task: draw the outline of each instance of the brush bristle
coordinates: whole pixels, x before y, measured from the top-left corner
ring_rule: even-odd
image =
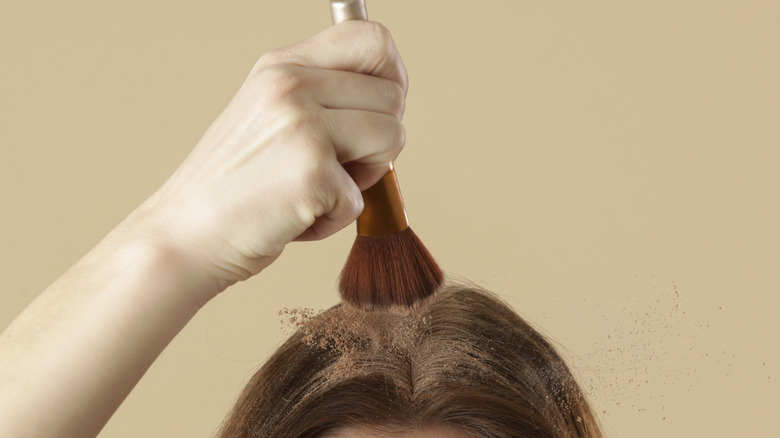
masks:
[[[410,306],[432,294],[443,282],[443,274],[439,266],[414,232],[408,228],[401,232],[378,236],[366,236],[358,235],[340,276],[339,288],[343,301],[365,308],[384,308],[393,305]]]

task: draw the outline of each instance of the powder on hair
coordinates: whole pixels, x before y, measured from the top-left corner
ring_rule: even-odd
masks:
[[[295,332],[253,379],[236,408],[235,419],[221,436],[236,436],[235,430],[285,431],[274,436],[296,436],[307,427],[322,427],[332,414],[336,425],[385,425],[405,431],[426,424],[453,423],[478,436],[487,436],[483,431],[492,431],[489,436],[513,436],[519,424],[531,431],[545,431],[548,436],[600,436],[588,405],[566,366],[548,343],[510,308],[494,296],[475,287],[452,284],[412,308],[364,309],[343,304],[321,312],[310,309],[288,309],[281,312],[284,328]]]
[[[420,337],[426,330],[427,318],[407,307],[395,306],[381,310],[368,310],[347,304],[343,304],[326,311],[317,312],[312,309],[285,309],[279,313],[283,316],[282,321],[303,335],[304,342],[310,346],[330,350],[335,350],[345,356],[362,351],[395,350],[405,351],[417,344]]]
[[[421,306],[408,307],[395,305],[385,309],[364,309],[346,303],[342,304],[325,311],[316,312],[311,309],[285,309],[279,313],[283,316],[282,322],[301,334],[304,343],[311,347],[338,352],[340,358],[329,373],[331,378],[337,380],[345,376],[352,375],[361,365],[361,356],[376,357],[379,351],[394,355],[406,355],[412,352],[428,331],[428,316],[419,311]]]

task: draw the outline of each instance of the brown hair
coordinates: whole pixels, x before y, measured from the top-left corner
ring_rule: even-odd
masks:
[[[362,310],[346,305],[340,305],[298,323],[300,329],[283,344],[250,381],[220,432],[220,437],[313,438],[345,428],[369,428],[391,433],[408,432],[435,425],[448,426],[473,436],[488,438],[528,437],[601,437],[597,423],[582,392],[562,359],[545,339],[509,307],[490,293],[471,286],[450,284],[412,309]]]

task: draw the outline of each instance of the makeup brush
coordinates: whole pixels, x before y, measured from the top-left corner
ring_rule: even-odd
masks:
[[[343,301],[357,306],[371,308],[382,308],[394,305],[410,306],[433,293],[442,283],[443,273],[434,259],[410,227],[392,161],[388,166],[388,172],[373,186],[363,192],[364,209],[357,221],[357,236],[339,279],[339,289]],[[368,20],[364,0],[329,0],[334,24],[349,20]]]

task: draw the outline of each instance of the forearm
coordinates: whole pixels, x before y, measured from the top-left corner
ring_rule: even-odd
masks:
[[[387,29],[375,23],[351,22],[332,27],[301,44],[271,52],[259,61],[232,101],[169,180],[107,238],[55,282],[0,335],[0,437],[94,437],[158,355],[202,305],[231,284],[254,276],[277,258],[289,241],[323,239],[353,222],[363,207],[360,192],[378,181],[403,147],[405,136],[401,122],[408,83],[405,70]]]
[[[135,239],[120,231],[115,231],[45,290],[0,336],[0,436],[49,437],[84,437],[95,436],[162,350],[216,290],[191,267],[185,265],[173,249],[142,239]]]

